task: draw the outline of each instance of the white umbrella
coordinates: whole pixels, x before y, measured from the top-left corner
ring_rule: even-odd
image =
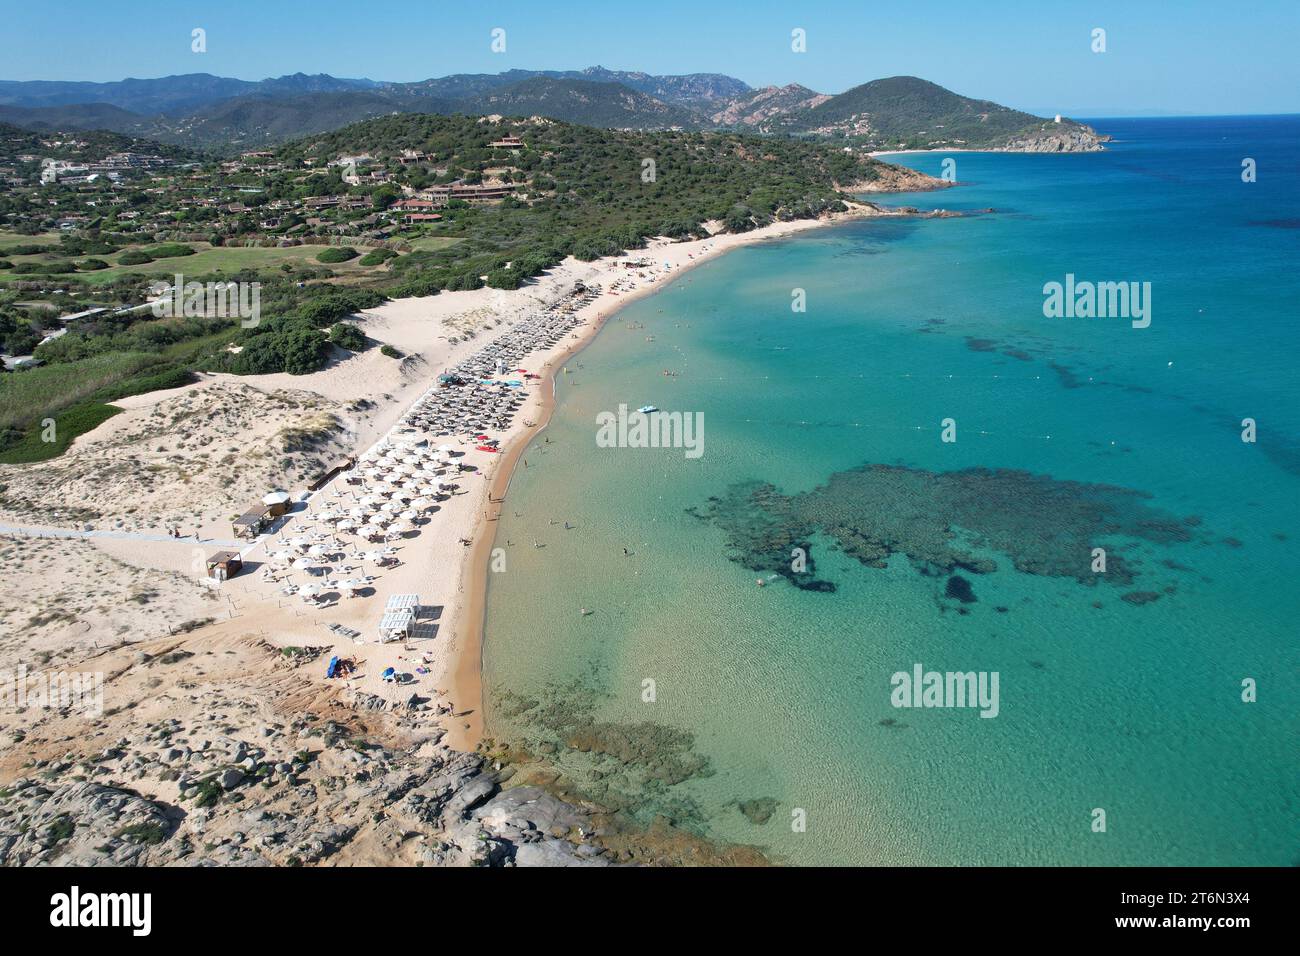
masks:
[[[308,550],[308,554],[312,557],[317,558],[323,558],[328,552],[326,547],[322,545],[315,545]]]
[[[399,516],[403,521],[408,522],[414,521],[418,516],[416,510],[408,510],[401,513]]]
[[[299,558],[293,562],[292,567],[297,570],[308,570],[316,566],[315,562],[307,558]]]
[[[358,523],[354,520],[349,518],[339,522],[337,526],[338,529],[344,531],[350,531],[356,528]]]

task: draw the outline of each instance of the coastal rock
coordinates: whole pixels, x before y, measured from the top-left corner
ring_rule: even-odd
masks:
[[[1104,149],[1103,143],[1110,139],[1099,135],[1090,127],[1081,125],[1047,124],[1032,133],[1013,138],[1007,142],[1003,148],[1009,151],[1032,152],[1087,152],[1100,151]]]
[[[66,866],[116,866],[149,864],[154,855],[153,847],[164,842],[174,829],[169,807],[124,789],[85,781],[50,789],[40,785],[13,789],[5,805],[6,814],[0,820],[0,865],[13,866],[47,864]]]
[[[514,860],[516,866],[569,867],[608,866],[610,862],[600,857],[589,857],[581,856],[571,843],[556,839],[547,839],[538,842],[525,844],[516,849]]]
[[[217,779],[219,784],[223,789],[228,791],[233,789],[243,781],[245,774],[240,770],[236,768],[229,768],[221,773]]]

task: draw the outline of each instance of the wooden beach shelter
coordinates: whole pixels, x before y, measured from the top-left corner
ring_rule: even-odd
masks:
[[[265,506],[258,506],[247,511],[232,522],[234,534],[239,537],[249,539],[254,538],[265,530],[270,520],[269,512]]]
[[[206,572],[208,577],[220,581],[224,581],[237,575],[242,569],[242,560],[238,551],[219,551],[206,559]]]
[[[291,497],[288,493],[281,491],[274,491],[264,496],[262,502],[271,517],[278,517],[286,514],[289,510],[291,502]]]

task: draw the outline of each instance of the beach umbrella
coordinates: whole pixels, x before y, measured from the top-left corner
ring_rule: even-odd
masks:
[[[350,518],[339,521],[337,528],[343,531],[351,531],[357,527],[357,521]]]
[[[401,513],[399,516],[404,522],[413,522],[418,516],[417,512],[414,510],[408,510]]]
[[[308,549],[308,555],[314,558],[324,558],[328,552],[327,548],[323,545],[315,545]]]
[[[308,570],[316,566],[315,562],[307,558],[299,558],[293,562],[292,567],[297,570]]]

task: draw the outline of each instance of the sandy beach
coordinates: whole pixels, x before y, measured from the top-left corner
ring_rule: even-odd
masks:
[[[511,475],[524,450],[546,426],[554,403],[554,375],[626,304],[657,291],[684,271],[740,246],[779,238],[848,218],[891,214],[863,203],[828,219],[781,222],[754,231],[685,242],[658,240],[629,255],[587,263],[569,259],[526,288],[515,291],[484,289],[388,302],[358,317],[368,337],[401,350],[401,360],[382,355],[378,348],[336,355],[325,369],[305,376],[206,376],[191,386],[124,399],[122,413],[77,440],[66,454],[47,463],[1,469],[0,533],[26,584],[24,595],[0,602],[0,621],[11,626],[2,650],[15,660],[42,659],[68,667],[108,647],[203,630],[353,660],[356,670],[342,681],[325,681],[323,662],[310,675],[352,700],[381,700],[395,708],[414,696],[428,702],[454,748],[474,749],[483,736],[481,665],[486,584],[497,513],[508,499]],[[520,360],[531,377],[508,429],[491,433],[501,451],[485,453],[463,435],[448,439],[460,468],[455,489],[406,533],[385,543],[391,555],[382,565],[365,558],[367,545],[327,531],[317,515],[352,504],[360,494],[342,475],[309,493],[305,484],[333,461],[374,449],[433,386],[439,376],[528,318],[569,301],[578,282],[595,292],[573,312],[574,328],[555,343]],[[235,540],[230,520],[275,488],[290,493],[294,509],[276,528],[253,542]],[[416,593],[426,611],[414,639],[377,644],[374,630],[390,595]],[[296,537],[329,534],[334,553],[320,576],[274,566],[268,556]],[[222,548],[239,549],[245,568],[219,586],[205,578],[205,557]],[[370,578],[356,596],[303,600],[303,589],[322,580]],[[94,600],[76,601],[77,590],[86,579],[96,582]],[[33,605],[58,607],[55,613],[31,616]],[[402,677],[395,683],[380,678],[388,667]]]

